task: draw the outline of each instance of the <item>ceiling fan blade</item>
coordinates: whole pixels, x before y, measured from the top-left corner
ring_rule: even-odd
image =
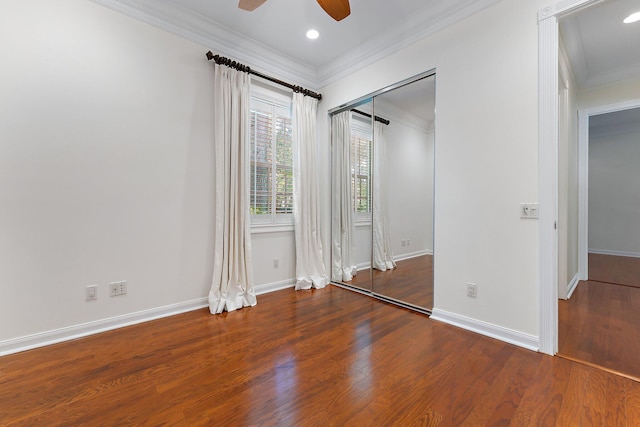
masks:
[[[250,11],[252,11],[267,1],[265,0],[239,0],[238,7],[243,10]]]
[[[350,9],[349,0],[317,0],[318,4],[324,9],[324,11],[337,21],[339,21],[345,18],[350,15]]]

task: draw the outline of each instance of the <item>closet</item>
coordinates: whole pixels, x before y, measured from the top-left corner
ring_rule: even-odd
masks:
[[[390,86],[331,110],[332,180],[331,235],[331,279],[333,283],[409,308],[429,313],[433,307],[434,203],[435,95],[435,71],[430,71]]]

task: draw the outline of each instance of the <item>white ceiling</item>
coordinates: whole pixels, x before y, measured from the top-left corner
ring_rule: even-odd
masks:
[[[640,0],[607,0],[578,11],[561,19],[560,22],[562,35],[575,79],[578,86],[584,88],[640,76],[640,22],[625,25],[622,21],[632,13],[640,11]],[[589,117],[590,136],[599,136],[636,131],[640,125],[640,109],[631,109]]]
[[[498,0],[350,0],[352,14],[338,23],[329,17],[314,0],[269,0],[251,13],[237,8],[238,0],[92,0],[98,3],[178,34],[209,47],[212,51],[239,61],[263,72],[275,72],[294,83],[317,89],[394,51],[498,2]],[[304,36],[310,27],[320,31],[320,38],[312,42]]]
[[[640,22],[625,25],[622,20],[632,13],[640,11],[640,0],[607,0],[574,13],[561,19],[561,30],[574,75],[578,86],[583,87],[593,86],[636,76],[640,76]]]
[[[92,0],[94,1],[202,44],[219,53],[266,72],[274,72],[294,83],[317,89],[400,48],[498,2],[498,0],[350,0],[352,14],[338,23],[325,14],[315,0],[269,0],[255,11],[249,12],[237,9],[237,0]],[[633,12],[640,11],[640,0],[606,0],[562,18],[561,30],[579,87],[585,87],[640,75],[640,23],[623,24],[621,20]],[[320,31],[320,38],[314,41],[309,40],[303,35],[310,27]]]
[[[91,0],[199,43],[217,53],[246,64],[256,69],[313,89],[318,89],[403,47],[496,3],[501,0],[350,0],[351,15],[338,23],[326,15],[315,0],[269,0],[255,11],[249,12],[237,9],[237,0]],[[560,19],[561,30],[574,75],[580,87],[586,87],[640,75],[640,23],[623,24],[622,20],[631,13],[640,10],[640,0],[606,0]],[[320,31],[320,38],[314,41],[308,40],[304,34],[310,27]]]

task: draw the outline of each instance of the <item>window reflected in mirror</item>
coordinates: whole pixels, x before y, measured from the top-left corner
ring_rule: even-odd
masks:
[[[433,238],[435,118],[435,73],[426,73],[412,81],[386,88],[365,101],[348,105],[332,114],[332,281],[370,292],[374,296],[427,311],[433,309]]]

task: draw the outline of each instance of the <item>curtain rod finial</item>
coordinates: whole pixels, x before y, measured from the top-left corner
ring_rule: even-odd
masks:
[[[213,59],[214,56],[212,52],[210,51],[209,50],[206,54],[207,59],[209,60]]]

